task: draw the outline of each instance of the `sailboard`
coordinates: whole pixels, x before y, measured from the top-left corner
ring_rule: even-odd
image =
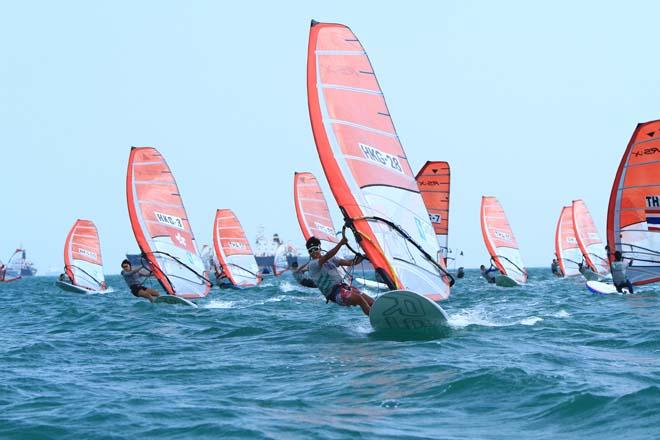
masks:
[[[137,242],[154,275],[168,295],[172,295],[191,299],[204,297],[209,293],[211,286],[204,264],[198,252],[196,241],[175,179],[163,156],[153,147],[132,147],[129,158],[126,185],[126,191],[130,221]]]
[[[572,204],[573,212],[573,221],[575,232],[575,236],[582,254],[585,263],[596,276],[596,277],[606,275],[609,271],[609,264],[605,250],[592,217],[585,203],[581,200],[574,200]],[[585,277],[590,278],[588,271]]]
[[[561,271],[565,277],[570,277],[580,275],[578,264],[582,261],[582,254],[575,236],[575,231],[573,223],[573,217],[572,206],[566,206],[562,208],[557,224],[555,238],[555,252]]]
[[[592,293],[604,295],[613,294],[619,295],[626,294],[630,293],[627,288],[623,288],[622,292],[618,292],[615,286],[612,284],[607,283],[594,280],[590,280],[585,283],[585,287]]]
[[[216,255],[224,273],[232,284],[237,287],[249,287],[258,285],[261,281],[261,277],[259,273],[259,268],[249,242],[241,225],[235,214],[229,209],[217,209],[214,223],[213,242]]]
[[[384,294],[375,301],[388,301],[390,314],[387,320],[377,312],[381,307],[373,307],[369,318],[374,329],[416,329],[409,319],[418,319],[420,324],[438,321],[431,319],[424,321],[427,312],[446,320],[446,314],[436,302],[449,297],[451,276],[437,259],[440,250],[414,175],[398,136],[373,68],[363,46],[353,32],[342,24],[312,22],[309,37],[307,72],[308,102],[312,129],[320,160],[333,195],[344,217],[345,226],[351,229],[360,247],[368,257],[380,279],[384,280],[390,290],[406,290],[430,304],[429,308],[420,308],[421,315],[409,316],[405,308],[405,302],[391,303]]]
[[[450,185],[450,168],[448,162],[438,161],[427,161],[416,176],[416,180],[423,199],[440,248],[438,259],[443,259],[446,265],[449,251],[448,241],[449,207]]]
[[[82,293],[104,293],[108,291],[103,272],[103,263],[98,232],[94,223],[90,220],[78,219],[71,228],[67,236],[64,247],[64,271],[71,282],[57,281],[56,284],[64,290]]]
[[[494,264],[501,273],[496,278],[496,284],[505,287],[511,287],[517,285],[525,284],[527,280],[527,272],[521,257],[517,241],[502,207],[497,198],[493,196],[483,196],[481,204],[481,225],[484,242]]]
[[[25,261],[25,249],[16,249],[9,259],[5,267],[3,276],[2,281],[6,282],[10,282],[18,280],[22,278],[21,272],[23,265]]]
[[[633,263],[627,269],[628,279],[636,286],[660,281],[660,120],[638,124],[623,155],[614,180],[609,201],[607,224],[607,239],[610,259],[613,260],[614,251],[621,251],[624,261]]]

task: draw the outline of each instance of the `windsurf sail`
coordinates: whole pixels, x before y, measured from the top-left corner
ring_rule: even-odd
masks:
[[[581,200],[576,200],[572,202],[573,214],[573,222],[575,230],[575,236],[583,256],[585,262],[593,272],[600,274],[605,274],[609,272],[609,264],[605,250],[592,217],[585,203]]]
[[[427,161],[417,174],[416,179],[418,185],[431,222],[433,226],[440,249],[438,257],[443,259],[446,264],[449,251],[448,244],[449,197],[450,193],[450,168],[448,162],[438,161]]]
[[[129,158],[126,185],[128,208],[132,228],[138,244],[145,258],[149,262],[154,275],[168,294],[189,298],[198,298],[206,296],[210,290],[211,284],[197,248],[196,242],[174,177],[164,158],[154,147],[132,147]]]
[[[379,275],[391,289],[408,289],[434,300],[446,299],[450,294],[449,283],[451,279],[442,262],[437,262],[439,247],[415,178],[394,126],[382,92],[369,59],[361,43],[349,28],[341,24],[319,23],[312,21],[309,38],[307,72],[308,100],[311,124],[320,160],[334,197],[344,215],[345,225],[351,228],[361,247]]]
[[[249,242],[238,219],[230,209],[218,209],[215,216],[213,236],[213,240],[215,252],[225,274],[234,286],[247,287],[258,285],[261,280],[259,273],[259,268]]]
[[[635,285],[647,284],[660,281],[660,120],[638,124],[624,153],[614,180],[609,202],[607,225],[607,237],[610,260],[613,260],[614,251],[620,251],[625,261],[633,263],[627,270],[628,279]]]
[[[16,249],[15,251],[9,259],[5,267],[3,281],[8,282],[14,281],[22,278],[21,274],[21,270],[25,261],[25,251],[22,249]]]
[[[286,271],[289,267],[287,255],[287,246],[284,244],[280,244],[276,249],[274,255],[273,272],[275,276],[279,276]]]
[[[527,273],[522,260],[517,242],[504,211],[496,197],[490,196],[483,196],[481,204],[481,223],[482,233],[485,244],[493,262],[500,272],[520,284],[524,284],[527,279]]]
[[[64,253],[65,270],[74,285],[93,291],[105,290],[106,286],[104,277],[102,257],[99,238],[97,229],[93,221],[77,219],[68,234],[65,242]]]
[[[313,174],[308,172],[296,172],[294,176],[294,196],[295,206],[298,222],[304,237],[306,241],[313,236],[319,239],[324,250],[329,250],[335,246],[339,240],[336,235],[336,231],[331,217],[327,203],[320,186],[317,180]]]
[[[572,206],[567,206],[562,208],[557,224],[555,239],[555,253],[562,272],[566,277],[575,276],[580,274],[578,265],[582,260],[582,254],[575,236],[575,232],[573,222],[573,210]]]

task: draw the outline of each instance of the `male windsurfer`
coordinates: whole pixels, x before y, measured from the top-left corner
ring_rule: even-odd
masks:
[[[627,264],[623,261],[621,252],[616,250],[615,255],[615,261],[611,263],[611,267],[612,279],[615,286],[617,290],[617,292],[622,293],[622,288],[628,288],[629,293],[633,294],[633,285],[627,277],[626,270],[627,272],[627,267],[632,265],[632,260]]]
[[[311,261],[308,264],[309,275],[326,298],[326,303],[331,301],[341,306],[360,306],[365,315],[369,315],[374,300],[354,287],[348,285],[343,282],[343,276],[338,269],[338,266],[352,266],[361,262],[364,257],[360,257],[353,259],[345,259],[335,258],[335,256],[341,248],[348,242],[344,236],[335,247],[322,255],[321,243],[319,239],[315,237],[310,237],[306,243],[306,247],[309,253]]]
[[[144,287],[141,282],[143,277],[150,275],[150,272],[142,266],[133,270],[128,259],[124,259],[121,264],[122,269],[121,274],[128,286],[134,296],[144,298],[151,302],[153,302],[155,298],[160,296],[159,292],[151,288]]]
[[[491,265],[487,271],[484,265],[480,266],[481,275],[489,282],[487,283],[495,283],[495,279],[496,273],[499,270],[491,264]]]
[[[66,272],[59,274],[59,278],[58,278],[60,282],[63,282],[71,284],[72,282],[71,278],[69,276]]]
[[[585,278],[590,279],[589,277],[593,274],[593,272],[588,265],[584,259],[582,262],[578,263],[578,269],[579,271]]]

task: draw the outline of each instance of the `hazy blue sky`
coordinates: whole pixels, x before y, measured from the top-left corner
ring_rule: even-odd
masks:
[[[321,169],[310,128],[306,94],[306,52],[310,19],[344,23],[352,28],[369,53],[406,152],[415,170],[427,160],[448,160],[452,168],[450,246],[464,249],[466,267],[488,260],[479,225],[480,195],[497,195],[507,213],[528,266],[546,265],[552,257],[555,225],[562,206],[579,197],[587,202],[603,237],[610,186],[623,151],[637,122],[660,118],[659,3],[547,2],[391,2],[352,1],[248,2],[185,1],[39,2],[3,2],[0,8],[0,138],[4,189],[1,221],[0,256],[4,261],[21,242],[42,272],[62,266],[62,248],[66,234],[76,218],[92,219],[99,228],[107,273],[116,273],[124,252],[137,250],[128,219],[125,197],[126,166],[130,145],[157,146],[175,173],[198,243],[210,243],[215,208],[233,208],[253,241],[258,225],[302,245],[292,200],[293,171],[313,171],[320,179],[330,202],[334,204]]]

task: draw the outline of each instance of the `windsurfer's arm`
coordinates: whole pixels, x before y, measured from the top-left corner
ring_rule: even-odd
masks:
[[[342,266],[353,266],[359,264],[366,259],[366,257],[362,255],[357,255],[356,258],[352,259],[342,259],[338,260],[338,264]]]
[[[319,265],[322,266],[336,255],[343,245],[347,243],[347,240],[344,236],[333,249],[329,250],[326,254],[321,256],[319,259]]]

